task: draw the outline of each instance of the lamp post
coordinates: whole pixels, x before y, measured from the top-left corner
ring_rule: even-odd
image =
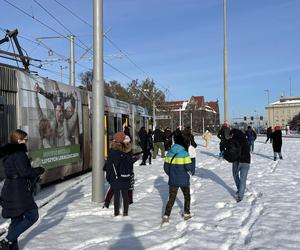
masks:
[[[267,96],[268,104],[267,102],[268,106],[270,102],[269,97],[269,89],[266,89],[263,91],[267,92]]]
[[[70,85],[75,87],[75,61],[74,42],[74,36],[72,33],[69,38],[70,44],[70,57],[68,61],[69,63],[69,83]],[[42,45],[48,49],[49,49],[48,54],[50,55],[48,56],[53,55],[54,51],[46,45],[39,40],[47,39],[51,39],[64,38],[66,37],[56,36],[51,36],[49,37],[39,37],[35,38],[35,40],[42,44]],[[64,56],[57,53],[54,53],[63,59],[66,60],[66,59]],[[62,68],[61,69],[62,71]]]

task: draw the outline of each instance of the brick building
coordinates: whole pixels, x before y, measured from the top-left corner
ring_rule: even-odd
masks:
[[[213,101],[205,102],[204,97],[202,96],[193,96],[187,101],[172,101],[159,104],[157,107],[156,116],[157,114],[156,124],[164,128],[168,126],[173,130],[177,127],[181,125],[182,128],[189,126],[192,127],[192,130],[197,133],[203,133],[203,128],[204,130],[208,129],[212,132],[216,132],[218,130],[220,122],[219,108],[218,101]]]

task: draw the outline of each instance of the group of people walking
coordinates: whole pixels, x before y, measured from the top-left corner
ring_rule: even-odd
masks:
[[[0,249],[18,249],[18,237],[38,220],[39,216],[37,206],[32,195],[34,183],[45,170],[41,167],[33,168],[27,155],[26,143],[28,139],[26,132],[18,129],[10,133],[10,143],[1,147],[0,156],[3,162],[6,177],[1,193],[2,217],[11,219],[7,235],[0,243]],[[140,143],[143,153],[141,165],[145,165],[148,159],[150,165],[153,151],[153,160],[157,157],[159,149],[164,160],[164,171],[168,176],[169,196],[162,221],[168,223],[179,187],[184,195],[184,210],[182,215],[185,220],[191,219],[190,204],[191,199],[190,190],[190,176],[195,174],[197,144],[190,128],[186,128],[182,131],[178,128],[173,132],[168,128],[163,132],[157,127],[153,134],[151,130],[147,132],[143,126],[139,132]],[[115,133],[104,169],[106,173],[106,179],[110,185],[105,201],[105,207],[109,207],[110,201],[114,195],[114,215],[118,216],[120,212],[120,195],[123,200],[123,216],[128,216],[129,204],[133,203],[134,175],[133,165],[140,157],[140,151],[137,155],[132,152],[131,138],[126,131]],[[235,145],[238,149],[232,164],[232,174],[237,188],[236,197],[237,203],[243,199],[246,186],[246,182],[251,160],[251,152],[253,152],[256,135],[255,131],[249,126],[245,133],[237,129],[230,129],[226,122],[222,127],[217,136],[220,140],[220,156],[226,155],[230,144]],[[280,126],[275,126],[273,131],[269,132],[266,144],[269,139],[272,144],[274,153],[274,162],[279,156],[281,160],[282,135]],[[208,130],[203,136],[207,146],[211,136]]]

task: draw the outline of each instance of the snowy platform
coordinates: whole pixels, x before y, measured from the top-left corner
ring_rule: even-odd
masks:
[[[40,207],[40,219],[36,224],[20,237],[20,248],[30,250],[60,249],[77,250],[88,249],[92,250],[107,249],[147,249],[152,250],[175,249],[223,249],[300,249],[300,138],[283,138],[283,160],[273,161],[272,144],[264,144],[265,137],[258,137],[255,146],[248,178],[246,193],[243,202],[235,203],[234,194],[236,190],[231,171],[231,164],[218,157],[219,141],[215,136],[208,148],[203,147],[204,143],[200,137],[196,137],[197,147],[196,173],[191,179],[191,210],[193,217],[188,221],[184,221],[181,215],[183,211],[183,196],[180,190],[171,215],[170,223],[161,226],[161,220],[168,197],[168,179],[163,170],[163,160],[158,157],[152,165],[140,166],[138,162],[135,167],[136,181],[134,195],[134,203],[130,205],[128,217],[113,217],[113,205],[108,209],[103,209],[101,204],[91,203],[91,173],[45,189],[38,195],[37,200]],[[2,227],[7,226],[7,222],[2,221]]]

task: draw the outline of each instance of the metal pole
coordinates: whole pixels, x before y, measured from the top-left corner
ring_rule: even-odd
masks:
[[[61,73],[61,84],[62,82],[62,76],[63,72],[62,65],[60,65]]]
[[[93,117],[92,124],[93,131],[92,150],[93,161],[92,162],[92,201],[99,203],[104,200],[104,173],[103,171],[104,161],[104,96],[103,64],[103,0],[93,0],[93,49],[94,53],[93,62],[93,106],[92,113]]]
[[[227,43],[226,39],[227,35],[226,26],[226,0],[223,1],[224,20],[224,122],[228,122],[228,112],[227,114],[228,108],[228,103],[227,86]]]
[[[69,83],[71,86],[75,86],[75,64],[74,47],[74,35],[72,35],[74,34],[70,35],[70,71],[69,69],[70,73],[70,78]]]
[[[203,135],[204,133],[204,126],[205,128],[204,123],[204,115],[202,119],[203,123],[202,125],[203,125],[202,129],[203,131]]]
[[[154,92],[153,93],[153,100],[152,104],[153,112],[153,132],[155,130],[156,126],[156,118],[155,109],[155,105]]]
[[[180,131],[182,129],[181,124],[182,123],[181,118],[181,108],[179,111],[179,123]]]
[[[190,117],[190,122],[191,126],[190,124],[191,130],[192,133],[193,131],[193,123],[192,118],[193,114],[191,112]]]
[[[290,96],[292,96],[292,82],[291,77],[289,78],[290,82]]]

